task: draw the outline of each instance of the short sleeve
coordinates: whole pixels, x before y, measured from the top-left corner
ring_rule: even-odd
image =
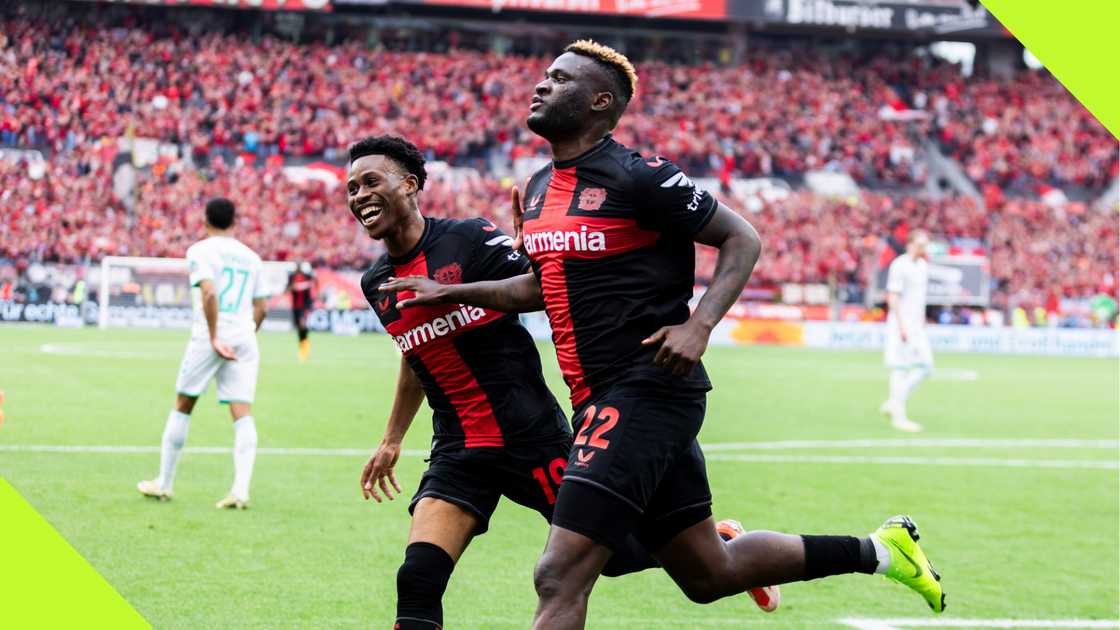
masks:
[[[483,219],[469,221],[477,231],[474,235],[474,247],[465,281],[498,280],[517,276],[530,272],[530,266],[526,256],[511,247],[513,239],[500,230],[495,224]]]
[[[630,165],[635,185],[633,202],[640,224],[664,233],[693,237],[708,223],[718,207],[717,201],[709,192],[699,189],[691,179],[673,163],[661,157],[646,158],[636,157]]]
[[[204,250],[198,247],[193,246],[187,249],[187,258],[189,273],[189,281],[191,286],[197,286],[204,280],[214,281],[213,268],[206,256]]]
[[[252,297],[254,299],[258,299],[270,297],[272,294],[266,282],[265,283],[263,264],[258,263],[255,272],[255,283]]]
[[[889,266],[886,287],[886,291],[892,293],[902,293],[904,286],[904,270],[901,256],[895,258]]]
[[[376,265],[363,274],[360,282],[362,291],[368,304],[372,308],[378,298],[378,286],[381,284],[378,278],[378,271],[381,265]]]

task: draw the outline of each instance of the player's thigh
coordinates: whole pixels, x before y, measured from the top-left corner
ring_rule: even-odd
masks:
[[[693,440],[692,444],[677,457],[663,477],[636,528],[635,535],[645,548],[653,552],[661,550],[680,534],[711,517],[712,498],[702,449],[697,441]],[[703,413],[702,409],[693,412]]]
[[[534,574],[534,579],[540,597],[572,595],[587,592],[602,572],[613,554],[611,547],[600,543],[585,535],[554,524],[550,529],[544,552],[538,561]]]
[[[430,498],[455,506],[462,512],[473,516],[472,535],[480,535],[488,531],[489,521],[501,496],[495,467],[491,465],[492,453],[478,452],[473,449],[458,449],[452,451],[433,454],[428,470],[422,476],[417,489],[410,502],[409,510],[414,516],[421,503]]]
[[[906,345],[902,340],[900,335],[896,328],[888,325],[885,333],[884,342],[884,362],[885,366],[892,369],[906,366],[908,359],[905,355]]]
[[[194,398],[199,397],[205,390],[209,382],[216,374],[220,368],[223,360],[213,350],[208,340],[192,338],[188,343],[182,359],[176,381],[176,390],[179,394]]]
[[[235,344],[231,344],[237,359],[232,361],[222,361],[216,375],[218,398],[220,402],[252,404],[255,398],[255,393],[259,368],[259,352],[255,338],[251,338]]]
[[[551,522],[552,515],[571,448],[571,440],[567,439],[545,444],[505,448],[503,461],[498,476],[501,493],[515,503],[536,511]]]
[[[926,368],[932,369],[934,365],[932,350],[928,335],[923,329],[920,333],[916,334],[912,341],[913,365]]]
[[[414,506],[408,541],[409,544],[420,542],[433,544],[441,548],[456,562],[464,551],[478,526],[479,518],[476,514],[455,503],[429,496],[420,499]]]

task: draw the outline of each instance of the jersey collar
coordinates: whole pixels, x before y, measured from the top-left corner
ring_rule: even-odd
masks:
[[[592,147],[583,153],[571,159],[560,161],[553,161],[554,168],[562,169],[571,167],[597,153],[602,150],[613,142],[612,135],[608,133],[605,137]]]

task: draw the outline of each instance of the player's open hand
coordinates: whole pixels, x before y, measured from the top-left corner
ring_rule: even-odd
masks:
[[[654,364],[672,372],[676,376],[687,376],[699,361],[708,344],[710,332],[706,327],[690,320],[683,324],[663,327],[642,342],[643,345],[661,344],[654,358]]]
[[[372,498],[380,504],[383,500],[377,489],[379,488],[390,501],[395,498],[391,489],[395,490],[399,496],[401,489],[395,477],[394,468],[400,456],[400,443],[382,442],[375,451],[366,464],[361,474],[361,486],[363,498],[367,500]]]
[[[420,276],[411,276],[403,278],[391,277],[379,287],[379,291],[385,292],[394,291],[398,293],[405,292],[413,292],[414,296],[400,300],[395,304],[398,310],[413,306],[424,306],[444,303],[443,295],[445,291],[445,286],[426,277]]]
[[[236,355],[231,347],[215,339],[211,341],[212,349],[223,359],[233,361],[237,360]]]
[[[511,204],[514,233],[513,240],[511,247],[514,251],[518,251],[522,249],[523,243],[523,220],[524,210],[520,200],[519,188],[515,185],[511,187]]]

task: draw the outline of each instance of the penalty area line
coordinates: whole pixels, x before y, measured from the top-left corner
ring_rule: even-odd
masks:
[[[1059,619],[1049,620],[1027,619],[970,619],[944,618],[899,618],[889,619],[843,618],[837,622],[859,630],[904,630],[908,628],[997,628],[1006,629],[1029,628],[1059,628],[1082,629],[1120,628],[1120,621],[1080,619]]]

